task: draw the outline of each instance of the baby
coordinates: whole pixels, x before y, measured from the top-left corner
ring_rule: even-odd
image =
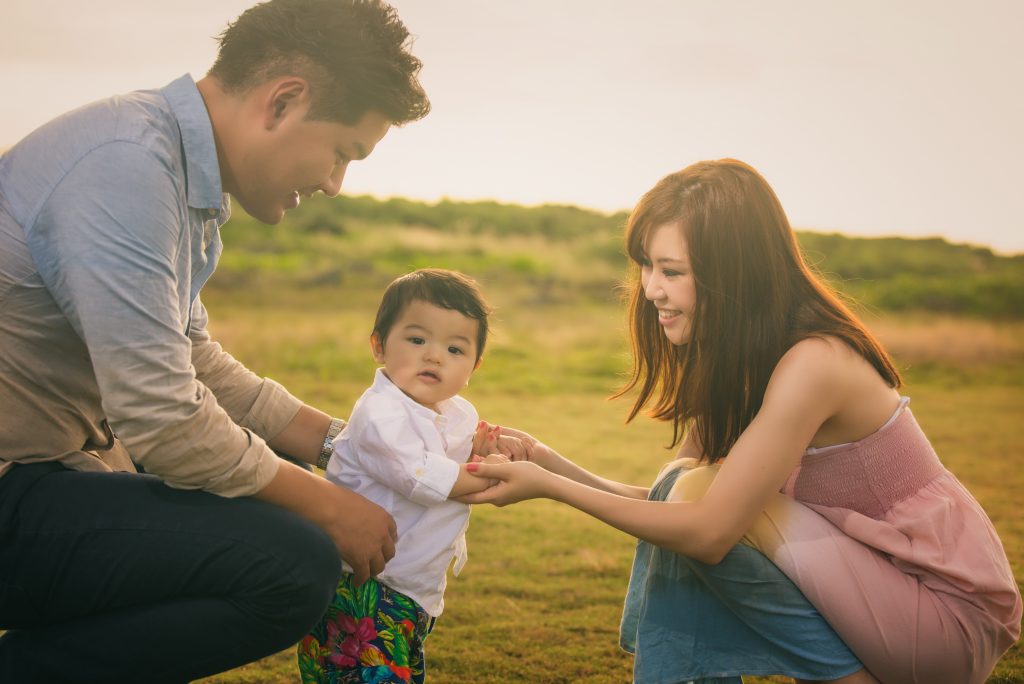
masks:
[[[373,384],[355,404],[348,426],[337,439],[325,473],[329,480],[364,496],[388,510],[397,522],[399,537],[394,556],[379,576],[355,587],[350,568],[346,565],[334,599],[321,621],[298,646],[298,661],[303,683],[423,682],[425,677],[423,642],[442,611],[447,569],[454,559],[456,576],[466,561],[465,533],[469,520],[469,506],[452,499],[487,488],[492,482],[468,474],[466,461],[502,462],[525,457],[524,444],[481,421],[472,404],[457,395],[479,365],[487,338],[489,309],[474,281],[457,272],[424,268],[394,280],[386,290],[378,310],[371,339],[372,356],[379,365]]]

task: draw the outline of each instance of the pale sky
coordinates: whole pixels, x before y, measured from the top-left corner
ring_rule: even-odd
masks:
[[[953,241],[988,245],[1006,254],[1024,251],[1024,0],[394,0],[394,4],[416,38],[414,52],[425,62],[422,79],[434,106],[429,118],[392,131],[369,159],[351,166],[344,192],[424,199],[493,199],[524,204],[565,203],[607,211],[627,209],[662,176],[703,158],[737,157],[759,169],[776,190],[795,227],[854,235],[942,236]],[[85,102],[132,89],[159,87],[187,71],[200,78],[216,55],[215,37],[251,0],[179,0],[157,3],[144,0],[5,0],[0,8],[0,148],[9,146],[49,118]]]

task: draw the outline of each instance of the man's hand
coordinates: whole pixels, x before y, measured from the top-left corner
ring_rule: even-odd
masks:
[[[360,495],[338,486],[291,463],[282,461],[274,479],[254,497],[292,511],[319,526],[327,533],[338,549],[341,558],[353,568],[354,582],[358,587],[368,578],[380,573],[388,560],[394,556],[397,539],[397,527],[392,517],[383,509]]]
[[[324,529],[335,543],[343,560],[353,568],[354,586],[358,587],[370,577],[382,572],[387,561],[394,557],[397,538],[397,527],[391,515],[381,507],[358,494],[344,488],[331,484],[333,501],[324,501],[325,507],[336,511],[325,519]]]

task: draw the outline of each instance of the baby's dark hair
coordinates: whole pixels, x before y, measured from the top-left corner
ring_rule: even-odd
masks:
[[[443,308],[456,311],[478,322],[476,361],[482,357],[489,331],[488,317],[492,310],[484,299],[476,282],[464,274],[444,269],[427,268],[417,270],[395,279],[384,292],[374,324],[373,333],[383,343],[395,322],[410,302],[421,301]]]

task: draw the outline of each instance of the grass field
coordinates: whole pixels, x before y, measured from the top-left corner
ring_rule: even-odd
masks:
[[[429,680],[440,684],[480,684],[585,682],[615,684],[631,681],[631,658],[617,648],[617,627],[635,541],[568,508],[542,500],[504,508],[476,507],[469,535],[470,561],[460,577],[449,583],[445,612],[428,642]],[[607,401],[628,365],[622,315],[617,301],[539,304],[527,293],[484,285],[497,309],[494,335],[484,363],[465,394],[488,420],[526,429],[586,467],[611,478],[647,484],[670,453],[663,448],[671,436],[665,425],[646,420],[622,424],[628,401]],[[913,409],[946,465],[972,490],[991,516],[1005,544],[1016,577],[1024,578],[1024,517],[1018,508],[1024,483],[1021,419],[1024,415],[1024,324],[924,317],[869,320],[905,370]],[[214,293],[206,297],[215,336],[245,364],[280,381],[306,401],[343,416],[371,379],[373,367],[366,343],[378,293],[313,289],[266,296]],[[203,682],[272,684],[297,681],[292,649]],[[1024,654],[1018,644],[1003,659],[989,682],[1024,682]]]

